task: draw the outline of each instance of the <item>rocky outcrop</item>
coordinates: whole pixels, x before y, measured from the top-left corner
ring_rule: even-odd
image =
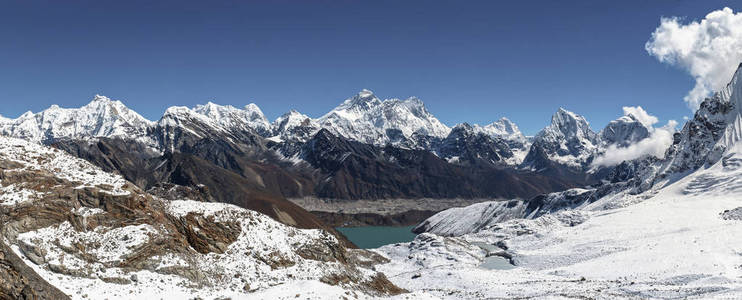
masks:
[[[256,162],[250,154],[239,150],[239,145],[211,140],[196,142],[183,152],[169,153],[162,155],[153,154],[146,156],[135,150],[140,148],[136,143],[117,139],[102,139],[95,141],[65,140],[57,142],[53,146],[94,163],[107,171],[119,173],[142,189],[167,199],[189,199],[233,204],[263,213],[283,223],[301,228],[321,228],[334,233],[349,246],[353,245],[331,227],[327,226],[310,213],[285,199],[283,195],[302,195],[311,189],[313,184],[308,178],[294,175],[274,164]]]

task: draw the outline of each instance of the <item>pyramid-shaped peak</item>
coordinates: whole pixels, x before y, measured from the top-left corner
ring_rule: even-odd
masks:
[[[358,97],[363,98],[369,98],[374,97],[374,92],[368,89],[362,89],[357,95]]]
[[[557,136],[563,136],[568,138],[573,137],[585,138],[592,141],[596,135],[590,128],[589,124],[585,118],[580,115],[560,107],[552,117],[552,121],[550,125],[545,128],[541,131],[540,136],[548,135]]]
[[[552,124],[557,124],[572,123],[574,122],[579,123],[583,123],[587,126],[587,122],[584,117],[580,115],[560,107],[557,111],[552,117]]]
[[[359,93],[352,97],[346,100],[339,106],[334,110],[359,109],[365,110],[378,106],[381,102],[373,93],[373,92],[367,89],[362,89]]]

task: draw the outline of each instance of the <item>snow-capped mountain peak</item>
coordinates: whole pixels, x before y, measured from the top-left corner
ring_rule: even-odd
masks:
[[[505,117],[502,117],[501,119],[485,126],[486,127],[491,129],[491,131],[499,135],[511,135],[516,133],[520,134],[520,131],[516,124],[511,121]]]
[[[415,147],[413,134],[443,138],[448,135],[450,129],[433,116],[425,107],[422,101],[414,97],[405,100],[395,99],[390,99],[382,101],[369,90],[362,90],[359,94],[346,100],[339,106],[317,120],[321,127],[327,129],[334,134],[362,142],[377,145],[395,144]]]
[[[581,169],[586,163],[589,158],[594,152],[598,143],[596,134],[590,129],[589,124],[584,117],[559,107],[557,112],[552,116],[551,124],[538,133],[530,150],[524,161],[525,166],[537,169],[547,167],[549,161],[576,169]]]
[[[216,125],[213,119],[207,115],[198,112],[193,109],[183,106],[172,106],[167,108],[160,120],[157,123],[161,126],[181,126],[184,121],[191,120],[197,120],[201,123],[208,124],[214,126]],[[201,109],[198,106],[197,109]]]
[[[552,117],[552,122],[548,127],[544,129],[544,133],[551,133],[563,135],[564,137],[571,138],[587,139],[590,140],[594,139],[594,132],[590,129],[589,124],[586,119],[582,116],[567,110],[563,108],[559,108],[557,112]]]
[[[332,111],[328,113],[328,115],[333,113],[344,112],[360,112],[367,111],[381,104],[383,102],[377,97],[376,97],[372,91],[367,89],[363,89],[356,95],[352,97],[347,99],[340,105]],[[355,116],[352,114],[347,116],[350,117]]]
[[[100,102],[112,102],[114,101],[104,95],[96,94],[91,102],[91,103]]]
[[[526,143],[526,138],[521,132],[516,124],[508,119],[503,117],[496,121],[484,126],[475,125],[474,127],[476,131],[482,132],[493,137],[499,137],[504,139],[508,141],[516,141],[522,143]]]
[[[97,94],[92,101],[84,106],[74,109],[64,108],[54,105],[47,109],[38,113],[27,112],[16,119],[5,119],[0,125],[0,131],[4,135],[22,138],[36,142],[49,142],[60,139],[67,138],[110,137],[140,137],[146,135],[146,129],[153,123],[127,107],[121,102]]]
[[[275,131],[280,132],[287,131],[299,126],[307,126],[314,121],[310,117],[297,111],[292,109],[288,112],[277,118],[273,123],[273,127]]]
[[[273,133],[271,140],[278,141],[293,141],[304,142],[308,140],[321,129],[318,123],[308,116],[293,109],[279,117],[272,123]]]
[[[602,130],[598,134],[602,143],[610,145],[615,145],[619,147],[624,147],[649,137],[651,131],[651,127],[648,127],[633,115],[630,113],[612,121]]]
[[[465,122],[458,124],[454,127],[446,138],[442,140],[436,152],[438,156],[445,159],[451,163],[470,164],[486,164],[499,165],[508,164],[513,165],[519,163],[518,157],[515,157],[511,148],[505,140],[497,136],[493,136],[483,132],[478,125],[471,125]]]
[[[250,128],[254,130],[262,136],[270,136],[272,132],[272,128],[270,123],[256,104],[252,103],[245,106],[244,109],[239,109],[230,105],[219,105],[209,101],[206,105],[197,105],[192,110],[211,119],[223,127],[229,129],[237,129],[246,130]]]

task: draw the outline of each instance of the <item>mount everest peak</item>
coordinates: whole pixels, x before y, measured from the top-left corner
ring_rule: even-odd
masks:
[[[356,95],[346,100],[340,105],[316,120],[323,127],[338,135],[368,144],[381,145],[389,144],[404,145],[409,144],[413,138],[413,134],[443,138],[449,133],[450,129],[431,114],[425,107],[422,101],[414,97],[403,100],[395,99],[380,100],[369,90],[364,89]]]

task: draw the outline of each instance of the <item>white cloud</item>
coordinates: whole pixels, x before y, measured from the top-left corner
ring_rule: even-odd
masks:
[[[626,147],[618,147],[618,145],[610,145],[603,154],[595,158],[592,163],[592,167],[601,166],[612,166],[617,165],[624,161],[637,159],[648,156],[663,158],[666,151],[672,144],[673,140],[673,134],[678,123],[674,120],[670,120],[665,126],[657,128],[651,126],[658,122],[657,117],[650,115],[643,109],[639,106],[635,107],[623,107],[624,115],[632,115],[648,129],[650,133],[648,137]]]
[[[660,26],[653,32],[645,47],[649,54],[654,56],[661,62],[677,66],[686,70],[695,78],[696,84],[684,99],[692,110],[697,109],[704,98],[714,91],[718,91],[726,85],[742,60],[742,13],[735,13],[729,7],[709,13],[702,21],[693,21],[682,25],[682,19],[676,17],[670,18],[662,18]]]
[[[650,127],[659,121],[657,117],[650,115],[640,106],[634,107],[623,107],[623,111],[626,116],[632,115],[641,123],[646,127]]]

